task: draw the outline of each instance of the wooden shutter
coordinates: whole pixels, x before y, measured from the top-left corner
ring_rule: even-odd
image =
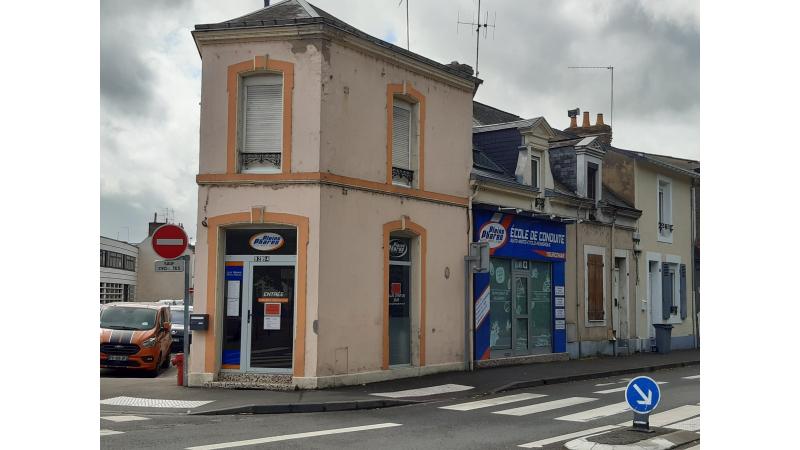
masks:
[[[411,129],[411,112],[410,105],[400,101],[395,100],[393,107],[392,140],[392,163],[394,167],[411,170],[411,141],[410,137]]]
[[[603,259],[602,255],[588,255],[588,319],[591,320],[604,320],[603,299]]]
[[[283,122],[283,92],[281,76],[271,75],[267,76],[257,76],[245,78],[244,94],[245,100],[244,108],[243,141],[243,152],[252,153],[280,153],[282,148]]]
[[[681,263],[680,268],[680,316],[682,320],[685,320],[687,316],[687,304],[686,273],[686,265]]]
[[[673,305],[673,279],[670,273],[670,268],[668,263],[662,263],[662,318],[666,320],[670,318],[671,308]]]

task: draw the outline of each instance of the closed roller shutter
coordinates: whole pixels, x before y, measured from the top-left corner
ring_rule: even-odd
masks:
[[[411,144],[410,134],[411,122],[411,114],[410,105],[396,100],[393,107],[392,146],[392,163],[394,167],[411,170],[410,144]]]
[[[245,98],[244,113],[244,127],[243,151],[249,153],[280,153],[282,146],[283,122],[283,105],[281,76],[258,76],[245,79],[244,94]]]

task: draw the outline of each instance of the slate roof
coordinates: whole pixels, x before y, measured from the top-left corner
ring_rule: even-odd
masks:
[[[545,119],[541,117],[537,117],[530,119],[522,119],[510,122],[506,122],[486,125],[473,126],[473,134],[478,133],[501,130],[515,128],[513,129],[533,127]]]
[[[699,178],[700,163],[698,161],[679,158],[636,151],[622,149],[611,146],[606,146],[611,150],[633,158],[649,162],[653,164],[693,178]]]
[[[488,125],[501,123],[518,121],[523,120],[521,117],[473,100],[473,121],[474,125]]]
[[[195,32],[214,31],[233,29],[254,28],[265,28],[309,24],[325,24],[338,29],[385,48],[431,66],[448,73],[473,82],[476,87],[483,82],[471,74],[453,67],[439,63],[425,57],[389,43],[361,31],[321,9],[303,0],[284,0],[242,16],[229,20],[217,23],[195,25]]]

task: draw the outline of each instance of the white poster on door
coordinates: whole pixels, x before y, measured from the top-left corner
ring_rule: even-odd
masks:
[[[280,330],[280,316],[264,316],[264,330]]]
[[[239,302],[240,280],[229,280],[228,285],[226,299],[226,316],[239,316]]]

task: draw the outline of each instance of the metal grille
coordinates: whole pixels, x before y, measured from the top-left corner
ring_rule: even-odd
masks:
[[[393,180],[403,181],[410,186],[411,186],[413,182],[414,172],[412,171],[397,167],[392,167],[392,174]]]
[[[135,344],[109,343],[100,344],[100,352],[111,355],[132,355],[138,353],[139,349],[139,346]]]

